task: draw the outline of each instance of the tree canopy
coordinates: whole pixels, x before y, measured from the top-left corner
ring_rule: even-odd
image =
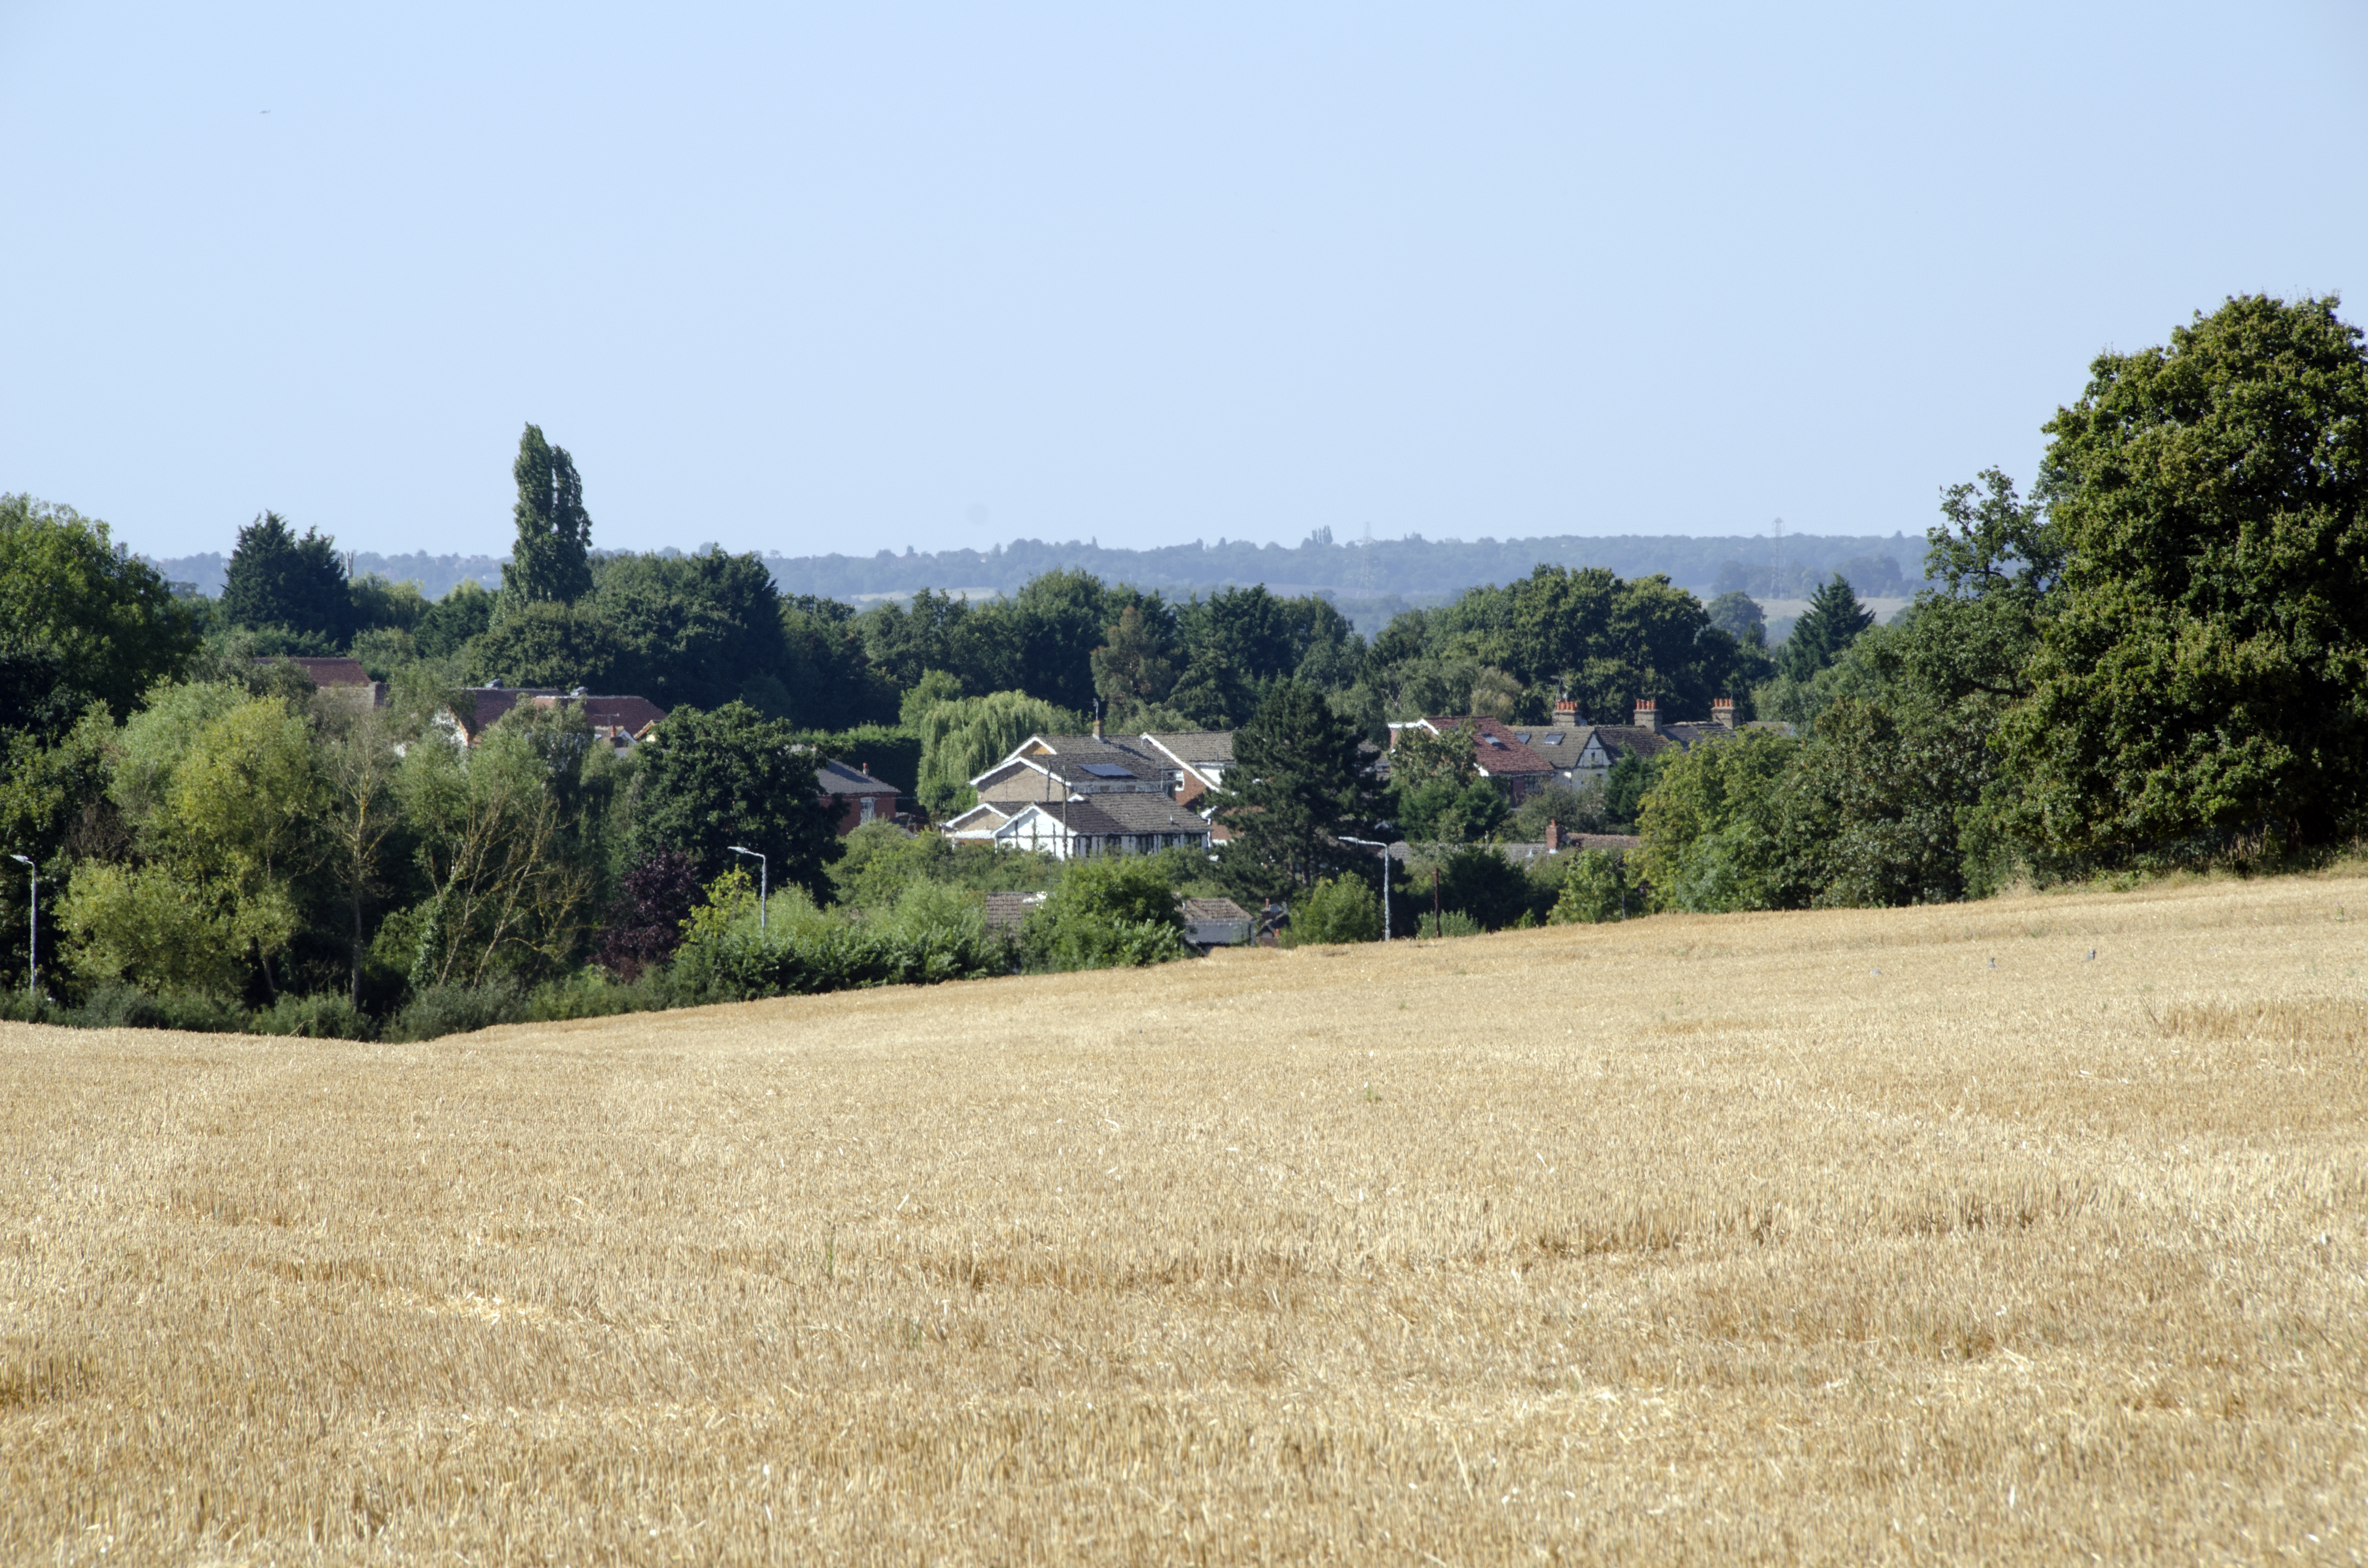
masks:
[[[1373,851],[1339,842],[1342,835],[1368,836],[1380,812],[1368,763],[1361,752],[1362,738],[1354,722],[1336,712],[1315,687],[1287,676],[1275,684],[1258,708],[1235,735],[1235,760],[1216,798],[1213,819],[1233,835],[1221,852],[1227,874],[1247,890],[1268,895],[1307,887],[1322,876],[1372,870]]]
[[[2245,296],[2175,331],[2168,346],[2097,358],[2082,397],[2050,421],[2044,491],[2063,551],[2061,603],[2044,621],[2028,697],[2004,722],[2006,753],[2028,780],[2019,820],[2024,832],[2054,851],[2097,861],[2180,858],[2252,837],[2322,846],[2360,830],[2368,796],[2368,364],[2360,330],[2338,319],[2334,297],[2292,301]]]
[[[512,559],[503,569],[504,596],[518,603],[572,603],[591,590],[589,554],[591,522],[583,502],[581,480],[567,450],[550,445],[539,426],[528,423],[522,434],[513,472],[518,494],[514,509],[516,535]]]
[[[63,733],[94,702],[103,703],[118,720],[128,715],[152,683],[179,675],[199,646],[193,619],[154,568],[114,545],[106,524],[25,494],[0,494],[0,729],[51,737]]]

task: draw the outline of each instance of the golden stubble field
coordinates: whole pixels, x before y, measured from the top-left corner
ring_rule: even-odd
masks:
[[[1899,911],[1654,920],[1415,946],[1238,955],[1159,970],[859,994],[381,1046],[0,1027],[0,1556],[11,1562],[706,1562],[2355,1561],[2368,1528],[2368,879],[2325,877]]]

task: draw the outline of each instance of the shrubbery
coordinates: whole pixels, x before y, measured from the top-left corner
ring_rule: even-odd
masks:
[[[1030,915],[1019,943],[1025,967],[1031,971],[1055,971],[1150,964],[1184,957],[1183,923],[1173,888],[1156,865],[1140,859],[1103,859],[1071,864],[1057,889]]]
[[[1382,936],[1380,903],[1374,889],[1360,878],[1347,874],[1319,881],[1292,909],[1290,925],[1281,937],[1285,946],[1357,943],[1373,941]]]

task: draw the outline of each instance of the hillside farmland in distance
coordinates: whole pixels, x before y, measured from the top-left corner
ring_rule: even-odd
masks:
[[[2328,876],[2009,899],[1944,908],[1654,919],[1422,944],[1239,954],[1159,969],[853,993],[380,1045],[0,1026],[0,1558],[10,1561],[1261,1562],[2347,1560],[2367,1547],[2368,878]]]

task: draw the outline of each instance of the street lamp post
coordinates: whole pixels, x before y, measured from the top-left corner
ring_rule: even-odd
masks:
[[[1391,862],[1388,845],[1384,843],[1343,836],[1341,842],[1378,849],[1382,862],[1382,897],[1383,919],[1383,939],[1385,943],[1392,938],[1390,886]]]
[[[28,997],[38,997],[38,869],[33,860],[22,854],[12,854],[10,858],[25,865],[30,875],[28,929]]]
[[[739,846],[729,846],[732,852],[741,856],[758,858],[760,866],[760,934],[766,929],[768,896],[768,865],[766,855]]]

